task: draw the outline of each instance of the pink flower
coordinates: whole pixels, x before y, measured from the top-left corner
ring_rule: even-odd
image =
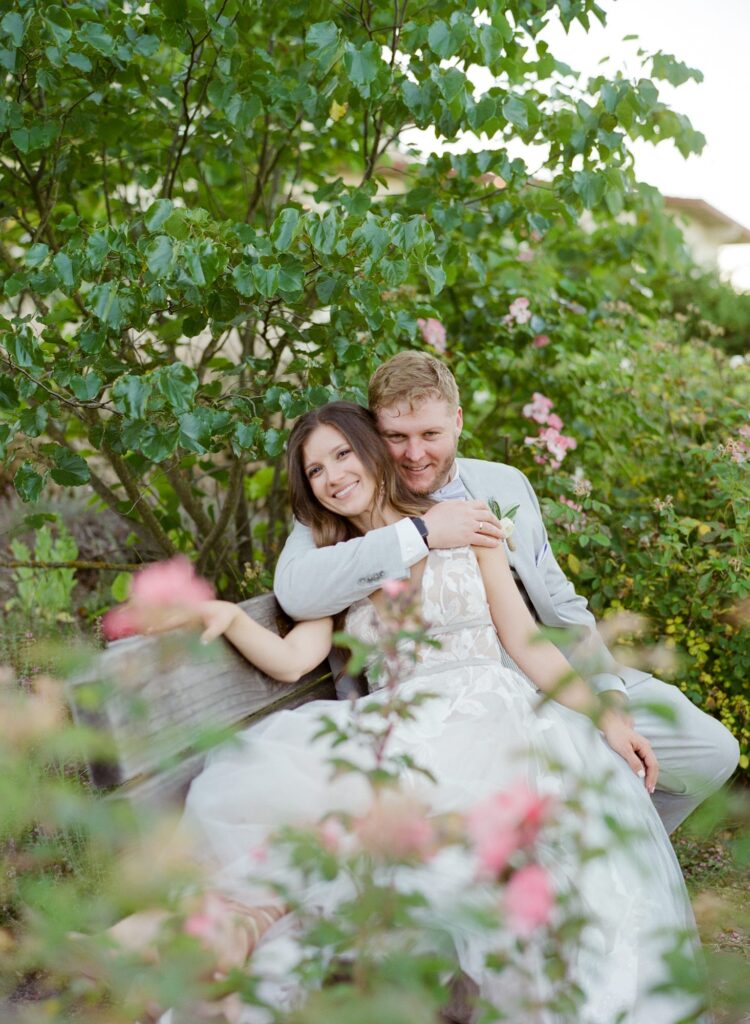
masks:
[[[562,495],[558,498],[559,502],[569,507],[577,512],[582,513],[583,511],[582,506],[566,496]]]
[[[167,561],[150,564],[136,574],[133,579],[131,589],[131,599],[140,603],[155,605],[174,603],[185,605],[197,604],[214,598],[214,590],[210,583],[196,576],[194,568],[185,556],[179,555]]]
[[[429,318],[425,319],[419,318],[416,322],[425,343],[432,346],[438,353],[445,354],[447,349],[446,340],[447,335],[444,325],[438,320],[434,318]]]
[[[405,580],[385,579],[381,585],[382,590],[390,599],[396,599],[410,589],[410,580]]]
[[[543,424],[548,422],[550,411],[554,405],[553,401],[540,393],[536,392],[532,396],[532,402],[523,406],[522,413],[525,418],[533,419],[537,423]]]
[[[511,928],[519,935],[527,937],[538,927],[548,923],[554,904],[554,895],[548,874],[540,865],[532,864],[521,868],[511,878],[506,888],[504,903]]]
[[[738,433],[742,436],[750,439],[750,424],[745,424],[738,429]]]
[[[532,262],[534,258],[534,254],[532,250],[528,248],[520,248],[518,254],[518,260],[523,263],[528,263]]]
[[[538,348],[547,347],[545,346],[549,345],[551,340],[548,335],[544,334],[538,334],[533,338],[532,343],[533,347]]]
[[[528,298],[522,296],[515,299],[510,303],[509,310],[509,314],[515,321],[519,325],[525,325],[531,318],[532,314],[530,308],[530,302]]]
[[[563,426],[563,422],[561,418],[555,413],[550,413],[547,419],[547,425],[555,430],[560,431]]]
[[[577,442],[573,437],[562,435],[556,427],[549,426],[539,431],[539,440],[545,445],[548,452],[558,463],[563,460],[568,450],[577,448]]]
[[[136,635],[139,631],[138,621],[130,609],[126,606],[120,606],[109,610],[102,619],[102,628],[105,638],[109,641],[117,640]]]
[[[341,821],[337,818],[332,817],[327,819],[319,826],[318,833],[320,842],[324,849],[331,853],[338,853],[341,848],[342,842],[346,834],[346,831]]]
[[[355,822],[354,831],[363,849],[379,859],[425,861],[435,853],[436,835],[432,825],[426,817],[425,808],[412,799],[391,792],[383,794],[376,798],[366,815]]]
[[[521,783],[513,788],[496,794],[481,802],[469,811],[466,820],[468,833],[474,843],[481,874],[494,877],[502,872],[514,850],[530,845],[535,841],[542,824],[547,819],[551,805],[548,798],[541,797]]]

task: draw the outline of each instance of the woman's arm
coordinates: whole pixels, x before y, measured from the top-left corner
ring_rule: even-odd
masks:
[[[569,708],[590,715],[598,713],[599,704],[593,691],[574,670],[555,645],[544,639],[516,586],[503,547],[495,549],[474,549],[482,575],[492,618],[500,640],[506,650],[522,670],[541,690]]]
[[[526,675],[544,692],[571,709],[594,717],[609,743],[631,766],[638,775],[645,775],[647,786],[652,793],[658,773],[658,764],[647,740],[635,733],[627,720],[615,709],[605,707],[589,685],[577,674],[554,644],[544,638],[516,587],[503,547],[493,548],[474,548],[484,582],[492,619],[501,642],[506,650]]]
[[[154,610],[131,603],[130,609],[143,627],[143,632],[150,634],[199,624],[203,630],[201,640],[206,643],[223,635],[249,661],[266,674],[282,682],[294,682],[321,663],[329,654],[332,644],[333,623],[331,617],[298,623],[282,638],[258,623],[238,606],[230,602],[212,600],[189,606],[176,605]]]

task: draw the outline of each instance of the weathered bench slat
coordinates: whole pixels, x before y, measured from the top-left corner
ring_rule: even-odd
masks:
[[[97,658],[89,673],[68,685],[73,714],[77,721],[95,725],[109,737],[119,757],[116,762],[91,766],[93,782],[99,786],[127,785],[127,793],[132,799],[149,803],[159,801],[171,791],[178,793],[200,768],[204,755],[196,753],[196,737],[203,731],[237,727],[284,707],[294,707],[309,700],[335,696],[326,663],[293,685],[271,680],[239,655],[229,643],[221,641],[208,650],[184,632],[153,637],[135,637],[113,643]],[[283,636],[290,625],[270,593],[243,603],[242,607],[256,620]]]

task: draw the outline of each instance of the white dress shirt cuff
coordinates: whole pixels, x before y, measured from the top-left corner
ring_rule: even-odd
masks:
[[[395,524],[400,546],[401,554],[405,567],[410,567],[423,559],[427,555],[428,550],[416,526],[406,517]]]

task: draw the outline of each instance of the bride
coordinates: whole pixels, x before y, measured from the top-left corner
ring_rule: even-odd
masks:
[[[667,1024],[696,1019],[683,996],[656,991],[666,980],[664,932],[692,932],[691,911],[678,863],[650,798],[658,769],[652,758],[637,776],[618,752],[640,741],[617,711],[596,709],[597,699],[553,644],[543,639],[514,583],[503,547],[434,550],[410,572],[430,637],[439,643],[419,648],[399,690],[406,698],[428,692],[436,696],[419,704],[413,718],[396,726],[391,751],[407,753],[433,777],[405,768],[401,785],[437,815],[466,810],[505,787],[520,781],[537,793],[565,798],[569,778],[597,781],[584,799],[585,826],[594,845],[615,832],[637,835],[626,848],[614,847],[581,868],[563,848],[547,848],[545,866],[559,889],[574,887],[590,921],[573,970],[584,997],[580,1024]],[[272,715],[211,756],[187,795],[185,823],[214,869],[217,889],[245,902],[268,903],[268,890],[248,888],[248,875],[259,876],[252,856],[281,825],[311,825],[329,812],[362,814],[373,797],[361,774],[332,778],[330,768],[314,739],[322,714],[344,727],[353,712],[349,702],[318,701]],[[318,546],[333,544],[425,510],[432,503],[405,490],[369,411],[348,402],[335,402],[300,417],[291,433],[288,451],[290,486],[294,513],[311,528]],[[330,651],[334,626],[331,618],[299,623],[283,639],[269,632],[231,603],[217,600],[169,611],[159,628],[172,628],[198,618],[206,641],[222,635],[265,673],[282,681],[294,681],[324,660]],[[486,951],[455,929],[460,964],[484,997],[501,1009],[507,996],[497,974],[483,967]],[[379,589],[346,612],[344,631],[369,645],[377,641],[381,620],[388,607],[388,597]],[[249,914],[257,937],[284,912],[272,904]],[[501,644],[525,675],[512,672],[501,661]],[[371,695],[361,701],[378,700],[377,679],[369,678]],[[366,768],[366,751],[358,755]]]

